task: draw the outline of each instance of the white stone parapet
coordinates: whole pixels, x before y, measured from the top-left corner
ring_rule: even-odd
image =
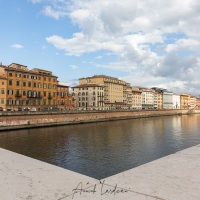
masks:
[[[40,161],[12,152],[4,149],[0,149],[0,200],[64,200],[71,199],[80,200],[84,199],[93,200],[172,200],[200,200],[200,145],[195,146],[157,160],[148,163],[132,169],[101,180],[99,180],[83,175]]]

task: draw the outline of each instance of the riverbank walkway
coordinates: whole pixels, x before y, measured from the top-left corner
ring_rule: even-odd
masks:
[[[70,199],[81,200],[133,200],[200,200],[200,145],[198,145],[176,153],[129,170],[101,180],[99,180],[64,169],[9,151],[4,149],[0,149],[0,200],[66,200]]]

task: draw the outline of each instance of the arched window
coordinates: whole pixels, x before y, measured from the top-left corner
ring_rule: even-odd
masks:
[[[82,96],[85,96],[85,94],[86,93],[82,92]]]
[[[95,95],[95,91],[94,90],[93,95]]]

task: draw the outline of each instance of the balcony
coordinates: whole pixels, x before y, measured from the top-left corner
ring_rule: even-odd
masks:
[[[28,98],[39,98],[37,96],[32,94],[28,94],[27,97]]]
[[[17,93],[16,92],[15,97],[21,98],[23,96],[21,94]]]
[[[52,99],[53,98],[52,95],[48,95],[48,99]]]

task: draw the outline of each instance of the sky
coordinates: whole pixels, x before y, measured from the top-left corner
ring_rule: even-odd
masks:
[[[123,80],[134,86],[159,87],[165,88],[170,90],[177,94],[186,93],[199,97],[200,93],[200,1],[196,0],[169,0],[165,1],[157,0],[125,0],[121,1],[117,0],[0,0],[0,62],[4,65],[8,65],[12,63],[19,63],[28,66],[29,69],[36,67],[52,71],[54,75],[59,76],[58,80],[63,83],[64,82],[71,86],[77,85],[79,78],[97,75],[103,75],[112,76]]]

